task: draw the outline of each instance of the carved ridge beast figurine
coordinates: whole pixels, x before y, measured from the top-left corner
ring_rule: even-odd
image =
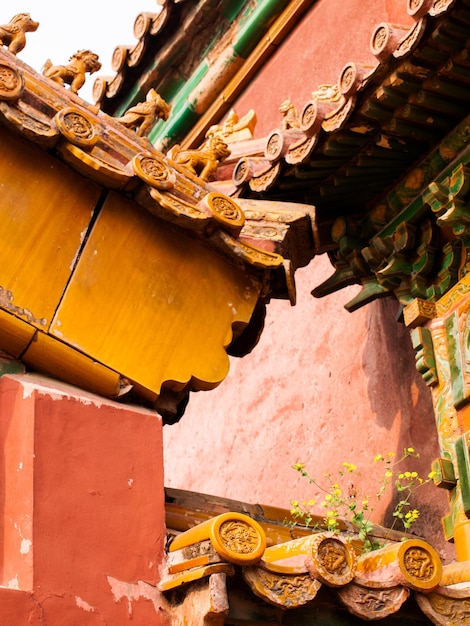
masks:
[[[152,87],[147,94],[146,101],[140,103],[128,109],[122,117],[116,119],[127,128],[136,130],[138,136],[146,136],[154,123],[155,119],[167,120],[169,116],[171,107]]]
[[[77,52],[71,57],[69,65],[53,65],[49,58],[45,63],[43,69],[43,75],[63,86],[66,84],[70,84],[70,91],[76,94],[85,82],[85,73],[91,74],[101,69],[101,64],[97,55],[89,50],[82,50]]]
[[[21,13],[16,15],[10,20],[9,24],[0,26],[0,45],[7,46],[10,53],[15,54],[15,55],[25,47],[26,43],[26,32],[35,32],[39,26],[39,22],[32,20],[29,13]]]
[[[176,164],[180,165],[203,180],[207,181],[214,177],[219,162],[226,158],[231,154],[226,143],[219,136],[211,136],[208,140],[201,148],[197,149],[180,150],[178,145],[173,147],[168,154],[169,158],[173,160]]]
[[[282,130],[299,129],[300,127],[300,123],[297,110],[294,104],[288,99],[280,105],[279,110],[283,117],[282,124]]]

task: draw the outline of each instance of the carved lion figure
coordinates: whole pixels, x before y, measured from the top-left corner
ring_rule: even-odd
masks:
[[[297,110],[294,104],[288,99],[280,105],[279,110],[283,117],[282,124],[283,130],[296,129],[300,128],[300,124]]]
[[[21,13],[16,15],[10,20],[9,24],[0,26],[0,45],[7,46],[9,51],[15,55],[25,47],[26,43],[26,33],[36,31],[39,26],[39,23],[32,20],[29,13]]]
[[[74,54],[70,59],[69,65],[64,66],[60,65],[54,66],[49,58],[45,63],[43,69],[43,75],[62,85],[69,84],[71,92],[76,93],[82,87],[85,82],[85,74],[88,73],[92,74],[101,68],[98,55],[88,50],[81,50]]]
[[[138,136],[147,136],[156,118],[165,121],[168,119],[171,107],[165,101],[154,89],[150,89],[146,97],[146,101],[138,104],[130,108],[126,111],[125,115],[116,119],[127,128],[136,130]]]
[[[226,158],[230,155],[230,151],[226,143],[219,136],[211,136],[208,140],[200,149],[179,150],[179,146],[174,146],[168,155],[171,159],[191,172],[203,180],[207,181],[214,177],[219,162]]]

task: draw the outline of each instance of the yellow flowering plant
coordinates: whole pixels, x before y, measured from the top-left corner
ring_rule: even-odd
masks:
[[[334,478],[331,473],[324,474],[322,482],[310,475],[304,463],[298,462],[292,466],[324,495],[319,505],[326,510],[320,525],[318,521],[318,515],[314,515],[313,508],[317,502],[313,499],[301,502],[295,500],[291,501],[291,513],[294,523],[300,523],[307,526],[319,526],[333,532],[340,532],[341,520],[351,522],[356,528],[363,552],[367,552],[378,549],[383,546],[383,542],[372,536],[374,526],[370,519],[376,506],[390,487],[394,486],[400,497],[393,511],[393,521],[390,531],[401,525],[405,536],[419,516],[419,510],[411,506],[412,495],[416,490],[432,480],[433,472],[429,473],[425,480],[415,471],[398,471],[406,459],[420,457],[413,447],[406,447],[398,460],[395,455],[392,451],[385,455],[379,454],[374,457],[374,463],[382,465],[381,479],[376,493],[372,497],[360,493],[351,481],[362,475],[354,463],[343,462]]]

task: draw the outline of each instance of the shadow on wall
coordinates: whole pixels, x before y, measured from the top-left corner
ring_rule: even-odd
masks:
[[[420,458],[414,461],[413,468],[423,477],[427,477],[433,460],[439,456],[439,449],[437,431],[432,403],[431,392],[416,369],[415,352],[412,346],[409,330],[397,318],[400,312],[398,303],[392,299],[384,299],[373,302],[368,308],[368,333],[362,359],[364,371],[368,379],[368,395],[376,423],[389,431],[398,427],[395,454],[398,459],[405,448],[412,447],[420,454]],[[453,558],[453,549],[445,540],[442,532],[441,519],[449,511],[445,491],[430,484],[417,491],[413,497],[414,508],[419,508],[420,517],[413,527],[413,533],[425,537],[440,553],[445,562]],[[393,523],[393,510],[401,495],[397,493],[387,510],[384,522],[387,527]]]
[[[399,311],[399,304],[391,299],[376,300],[369,306],[367,323],[368,327],[367,339],[363,355],[363,364],[364,372],[368,378],[368,394],[377,425],[391,431],[396,419],[401,418],[402,426],[407,436],[413,435],[419,437],[424,429],[428,437],[430,432],[436,432],[435,442],[437,446],[437,435],[430,392],[417,370],[415,364],[415,353],[411,343],[409,331],[397,318]],[[407,445],[419,444],[414,441],[407,440]],[[419,428],[412,426],[419,419]]]

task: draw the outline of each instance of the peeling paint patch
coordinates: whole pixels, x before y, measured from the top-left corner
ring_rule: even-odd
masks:
[[[69,267],[70,271],[73,271],[78,261],[80,254],[81,250],[81,246],[83,243],[85,239],[86,235],[88,231],[88,225],[80,234],[80,245],[77,250],[77,251],[73,258]]]
[[[43,318],[36,318],[31,311],[26,308],[19,307],[13,303],[13,293],[0,286],[0,305],[6,310],[16,315],[21,317],[25,317],[28,322],[38,324],[43,326],[47,326],[47,319]]]
[[[17,471],[19,471],[23,469],[23,462],[20,462],[18,466]]]
[[[135,583],[130,583],[116,579],[108,575],[107,579],[111,589],[115,603],[127,598],[128,606],[128,614],[131,619],[133,614],[132,606],[132,602],[138,601],[142,599],[151,601],[154,607],[157,612],[163,608],[166,608],[167,604],[164,598],[157,588],[149,584],[142,581]]]
[[[19,590],[20,589],[19,585],[18,574],[16,576],[7,583],[7,588]]]
[[[85,611],[95,613],[97,612],[96,608],[92,606],[78,596],[75,596],[75,600],[77,607],[84,610]]]
[[[20,551],[21,554],[28,554],[32,545],[32,541],[28,539],[24,539],[24,537],[21,542]]]
[[[129,478],[127,482],[130,489],[133,486],[134,480],[135,479]]]

